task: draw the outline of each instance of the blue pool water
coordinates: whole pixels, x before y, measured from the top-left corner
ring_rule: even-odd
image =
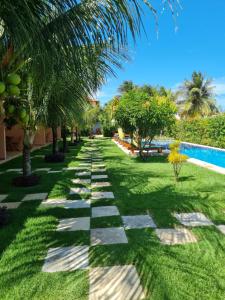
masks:
[[[188,155],[191,158],[199,159],[200,160],[216,165],[220,167],[224,167],[225,169],[225,151],[215,149],[207,148],[199,146],[191,145],[184,143],[182,143],[181,145],[181,149],[180,153]]]

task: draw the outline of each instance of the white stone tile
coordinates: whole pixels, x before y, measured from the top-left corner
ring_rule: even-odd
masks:
[[[170,228],[172,229],[156,229],[156,233],[160,240],[162,244],[171,245],[180,244],[193,243],[197,242],[197,241],[196,237],[192,234],[192,232],[185,228],[180,228],[174,229]]]
[[[97,207],[92,207],[92,217],[95,218],[100,217],[115,216],[119,215],[119,212],[117,207],[115,206],[101,206]]]
[[[42,269],[43,272],[53,272],[68,271],[72,271],[80,269],[87,269],[89,265],[88,254],[89,247],[87,246],[72,246],[68,247],[61,247],[51,248],[49,249],[43,266]]]
[[[76,170],[77,167],[65,167],[61,169],[64,171],[71,171]]]
[[[100,164],[94,163],[96,164],[92,164],[92,168],[94,169],[95,168],[105,168],[105,165],[104,164]]]
[[[103,169],[98,168],[98,169],[95,168],[91,170],[93,173],[105,173],[106,171],[106,169],[101,168]]]
[[[13,168],[15,169],[11,168],[13,169],[7,169],[6,172],[22,172],[22,168]]]
[[[225,236],[225,225],[220,225],[216,226],[220,232],[224,234]]]
[[[79,166],[82,167],[91,167],[91,163],[80,163]]]
[[[85,166],[87,167],[83,166],[78,166],[80,167],[76,167],[75,170],[78,171],[85,171],[89,170],[89,167]]]
[[[195,213],[179,213],[181,214],[175,213],[174,215],[180,223],[181,223],[186,226],[196,227],[197,226],[210,226],[214,224],[204,215],[205,214],[199,213],[193,212]]]
[[[122,216],[122,218],[124,225],[125,229],[146,228],[150,227],[151,228],[156,228],[156,226],[152,218],[148,215],[135,215],[131,216]]]
[[[6,199],[8,196],[7,194],[0,194],[0,202]]]
[[[128,243],[124,228],[120,227],[114,227],[112,228],[101,228],[91,229],[91,244],[92,246],[96,245],[115,244],[119,244]]]
[[[91,172],[87,171],[82,171],[84,172],[77,172],[75,175],[79,177],[86,176],[91,176]]]
[[[47,198],[48,194],[49,193],[35,193],[31,194],[27,194],[22,200],[23,201],[28,201],[39,200],[43,200]]]
[[[87,188],[82,187],[78,187],[76,188],[70,188],[70,195],[77,194],[86,194],[91,193],[91,190]]]
[[[94,182],[91,184],[91,188],[108,187],[111,186],[111,183],[107,182]]]
[[[77,218],[71,218],[63,219],[59,221],[59,224],[57,228],[57,231],[71,231],[90,230],[90,217],[81,217]]]
[[[34,155],[33,158],[44,158],[46,156],[44,155]]]
[[[6,207],[8,209],[15,209],[19,207],[21,203],[22,202],[8,202],[6,203],[0,203],[0,207]]]
[[[104,179],[108,178],[108,175],[93,175],[92,174],[91,179]]]
[[[91,179],[82,179],[78,178],[76,179],[72,179],[72,183],[77,184],[91,184]]]
[[[48,171],[48,174],[61,173],[63,171],[61,170],[52,170]]]
[[[39,168],[35,169],[35,172],[48,172],[52,169],[50,168]]]
[[[41,205],[41,206],[46,207],[62,207],[66,209],[73,209],[86,208],[90,208],[90,200],[76,200],[58,199],[49,199],[47,200],[42,202]]]
[[[145,298],[145,294],[141,285],[139,277],[135,267],[131,265],[125,265],[123,266],[102,267],[92,268],[89,271],[89,281],[90,285],[89,294],[89,300],[141,300]]]
[[[96,192],[92,192],[91,194],[91,198],[94,200],[101,199],[114,199],[114,194],[111,192],[107,192],[100,191]]]

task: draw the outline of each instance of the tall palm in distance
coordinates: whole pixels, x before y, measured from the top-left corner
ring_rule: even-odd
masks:
[[[219,109],[217,106],[213,91],[212,81],[204,76],[201,72],[194,71],[191,80],[185,80],[183,85],[181,88],[180,96],[181,100],[178,100],[178,105],[180,112],[181,117],[194,119],[196,118],[209,116],[214,114],[219,113]]]

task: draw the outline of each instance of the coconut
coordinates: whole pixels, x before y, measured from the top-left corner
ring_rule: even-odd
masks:
[[[8,83],[9,83],[13,85],[17,85],[21,82],[21,78],[18,74],[14,73],[10,73],[12,74],[8,74],[7,79]]]
[[[20,94],[20,89],[15,85],[9,85],[8,87],[8,91],[11,96],[19,96]]]
[[[15,110],[15,106],[11,104],[10,104],[7,109],[7,111],[9,114],[13,114]]]
[[[0,82],[0,94],[4,93],[6,87],[5,86],[4,82]]]

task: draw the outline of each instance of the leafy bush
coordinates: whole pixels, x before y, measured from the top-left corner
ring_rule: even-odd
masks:
[[[177,121],[175,126],[173,128],[168,134],[172,137],[179,140],[193,143],[207,145],[217,147],[225,148],[225,113],[217,116],[194,120],[185,120]]]

